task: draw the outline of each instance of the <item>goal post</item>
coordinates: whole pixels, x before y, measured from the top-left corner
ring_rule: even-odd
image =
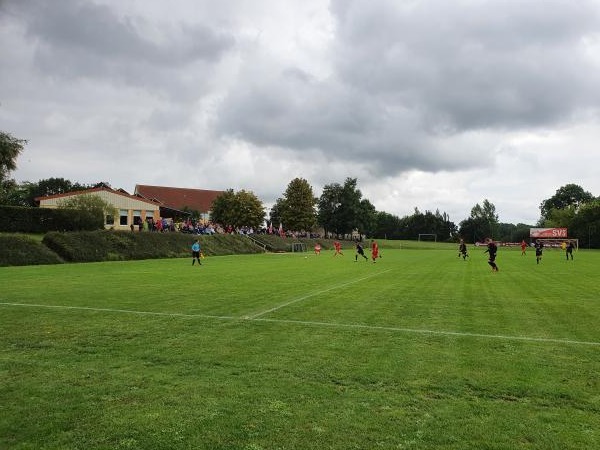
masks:
[[[418,235],[418,241],[430,241],[437,242],[437,234],[431,233],[421,233],[419,234]]]

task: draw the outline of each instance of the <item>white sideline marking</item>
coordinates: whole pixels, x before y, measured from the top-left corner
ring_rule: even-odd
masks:
[[[153,316],[171,317],[192,318],[201,318],[223,320],[246,320],[255,322],[284,323],[309,326],[315,326],[335,328],[357,329],[379,331],[399,332],[413,334],[424,334],[444,336],[467,337],[533,342],[578,345],[600,346],[600,342],[588,341],[580,341],[568,339],[546,338],[540,338],[524,336],[497,335],[491,334],[460,332],[430,330],[426,329],[416,329],[396,327],[322,322],[278,319],[256,318],[247,318],[235,316],[222,316],[198,314],[170,313],[101,308],[55,305],[28,304],[0,302],[0,306],[6,306],[40,308],[75,310],[80,310],[100,312],[122,313]]]
[[[384,273],[391,271],[393,269],[388,269],[383,271],[360,278],[343,283],[318,291],[311,293],[287,302],[280,305],[258,313],[250,315],[244,317],[250,319],[255,319],[259,317],[278,310],[293,304],[335,289],[338,289],[345,286],[357,283]]]
[[[213,319],[232,320],[239,319],[239,317],[231,316],[221,316],[197,314],[173,313],[156,312],[148,311],[142,311],[118,309],[106,308],[101,308],[78,306],[52,305],[34,304],[8,303],[0,302],[0,305],[5,306],[32,307],[56,309],[79,310],[98,312],[102,312],[121,313],[143,315],[150,315],[168,317],[197,318],[206,318]]]

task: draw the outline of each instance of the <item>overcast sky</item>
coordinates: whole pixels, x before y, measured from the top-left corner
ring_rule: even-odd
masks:
[[[251,0],[0,0],[0,130],[29,141],[12,175],[18,182],[60,177],[83,183],[106,182],[133,193],[135,183],[219,190],[250,190],[270,207],[296,176],[307,179],[318,197],[324,185],[357,178],[359,188],[378,210],[404,217],[417,209],[446,212],[456,224],[468,217],[473,206],[487,199],[495,205],[501,222],[534,224],[540,217],[539,204],[567,183],[576,183],[596,196],[600,196],[600,0]]]

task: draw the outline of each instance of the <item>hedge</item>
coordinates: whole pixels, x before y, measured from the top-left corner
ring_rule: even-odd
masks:
[[[52,251],[40,242],[27,237],[13,234],[14,235],[0,235],[0,266],[15,266],[32,265],[57,264],[62,262],[58,255]]]
[[[197,236],[181,233],[163,233],[112,231],[91,231],[87,232],[67,233],[50,232],[45,235],[42,242],[66,261],[73,262],[92,262],[105,261],[187,257],[191,255],[190,250],[192,244],[195,239],[199,239],[202,246],[202,250],[205,255],[216,255],[260,253],[262,249],[246,236],[234,235],[207,235]]]
[[[67,209],[34,208],[30,207],[0,206],[0,232],[41,233],[52,231],[66,231],[95,230],[104,228],[104,217],[99,213],[86,210]]]
[[[297,242],[305,242],[307,251],[311,252],[315,243],[319,242],[324,250],[331,248],[331,240],[282,238],[278,236],[258,235],[249,236],[224,234],[206,235],[199,236],[182,233],[165,233],[98,230],[74,232],[48,232],[39,243],[30,238],[16,234],[0,235],[0,265],[52,264],[66,262],[92,262],[191,257],[191,246],[195,239],[199,239],[204,254],[208,256],[261,253],[265,251],[278,252],[290,251],[291,244]]]

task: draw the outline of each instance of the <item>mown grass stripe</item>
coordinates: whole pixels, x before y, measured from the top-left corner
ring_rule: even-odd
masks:
[[[199,314],[171,313],[104,308],[83,307],[75,306],[10,303],[2,302],[0,306],[5,306],[58,309],[91,311],[167,317],[194,318],[225,320],[245,320],[258,322],[279,323],[284,323],[335,328],[355,329],[396,332],[445,336],[468,337],[504,340],[561,344],[596,346],[600,346],[600,342],[586,341],[580,341],[568,339],[502,335],[494,334],[459,332],[440,330],[419,329],[358,324],[348,324],[332,322],[308,321],[285,319],[273,319],[248,316],[244,317],[230,316],[222,316]],[[281,307],[294,303],[289,301],[286,305],[281,305]],[[315,293],[305,298],[318,294]]]

